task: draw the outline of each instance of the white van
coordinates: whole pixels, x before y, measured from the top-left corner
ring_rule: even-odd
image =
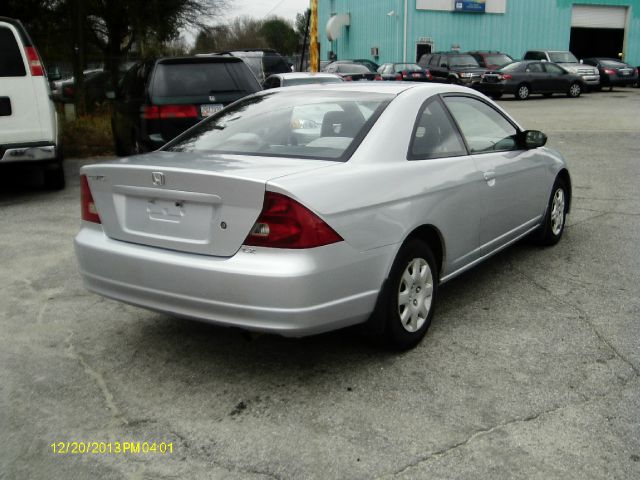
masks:
[[[35,163],[43,167],[45,187],[52,189],[60,189],[64,187],[64,177],[57,122],[57,117],[53,102],[50,97],[50,90],[45,71],[37,51],[23,25],[17,20],[0,16],[0,165],[19,162]]]

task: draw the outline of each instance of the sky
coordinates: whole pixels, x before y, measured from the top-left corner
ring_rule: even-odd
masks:
[[[291,20],[295,20],[296,14],[304,12],[309,6],[309,0],[230,0],[231,5],[224,17],[230,20],[238,16],[250,16],[258,18],[262,18],[267,15],[271,16],[274,15]]]

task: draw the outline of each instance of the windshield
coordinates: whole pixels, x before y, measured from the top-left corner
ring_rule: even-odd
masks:
[[[338,160],[345,161],[366,134],[393,96],[385,94],[354,92],[300,91],[290,92],[283,91],[245,98],[193,128],[165,147],[168,151],[191,152],[207,152],[233,154]]]
[[[449,66],[452,67],[464,68],[465,67],[479,67],[479,65],[475,58],[470,55],[455,55],[450,57]]]
[[[550,61],[557,63],[579,63],[575,56],[570,52],[549,52]]]

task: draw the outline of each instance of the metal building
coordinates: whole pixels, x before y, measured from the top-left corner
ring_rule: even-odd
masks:
[[[370,59],[378,63],[403,61],[416,62],[424,52],[448,50],[498,50],[520,59],[525,51],[532,49],[570,50],[579,58],[594,56],[621,57],[634,66],[640,65],[640,0],[481,0],[477,1],[455,0],[319,0],[319,34],[322,61],[333,57],[340,59]]]

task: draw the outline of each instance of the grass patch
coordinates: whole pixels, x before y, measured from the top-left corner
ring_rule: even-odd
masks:
[[[115,155],[111,128],[109,108],[105,106],[97,109],[93,113],[80,116],[73,120],[68,120],[64,119],[64,114],[59,115],[62,137],[62,141],[65,157],[69,158],[76,157],[83,157],[103,155]]]

